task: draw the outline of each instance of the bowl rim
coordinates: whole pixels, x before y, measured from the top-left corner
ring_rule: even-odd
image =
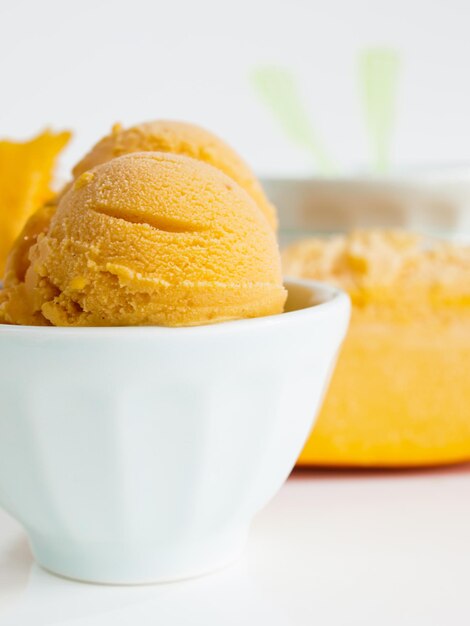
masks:
[[[182,335],[198,335],[222,333],[238,330],[242,331],[266,327],[283,326],[287,324],[299,322],[308,318],[320,317],[342,308],[350,309],[350,298],[344,290],[327,283],[298,278],[284,277],[283,282],[288,291],[290,285],[307,288],[314,294],[319,297],[319,301],[302,308],[277,314],[247,319],[231,320],[195,326],[178,327],[154,326],[150,325],[140,326],[114,326],[66,327],[0,324],[0,335],[36,335],[52,337],[75,336],[82,338],[100,335],[111,337],[116,334],[121,338],[129,335],[133,337],[143,335],[159,336]]]

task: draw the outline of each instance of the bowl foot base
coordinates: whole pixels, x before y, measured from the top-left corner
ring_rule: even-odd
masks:
[[[50,572],[68,578],[85,582],[122,585],[159,583],[170,582],[204,575],[229,565],[238,559],[246,542],[247,528],[241,528],[209,537],[156,544],[136,542],[121,543],[117,542],[97,542],[75,543],[69,539],[45,538],[29,532],[33,554],[38,564]]]

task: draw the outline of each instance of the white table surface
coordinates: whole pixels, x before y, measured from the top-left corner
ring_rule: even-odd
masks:
[[[297,472],[255,521],[244,557],[235,565],[216,574],[180,583],[135,587],[111,587],[82,584],[55,577],[33,564],[25,537],[18,525],[4,513],[0,511],[0,626],[38,626],[56,624],[79,626],[163,625],[168,626],[284,625],[303,626],[369,626],[457,626],[470,624],[470,466],[441,471],[378,473],[342,472]]]

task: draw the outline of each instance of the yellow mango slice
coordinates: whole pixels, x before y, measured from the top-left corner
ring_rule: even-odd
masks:
[[[47,130],[32,139],[24,142],[0,141],[0,277],[3,276],[7,254],[26,221],[35,210],[53,197],[51,186],[54,167],[59,154],[69,141],[71,134],[65,131],[57,133]]]

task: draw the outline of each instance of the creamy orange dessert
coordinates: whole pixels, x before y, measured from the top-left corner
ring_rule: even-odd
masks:
[[[407,466],[457,462],[470,459],[470,246],[427,240],[405,232],[364,231],[327,238],[314,238],[291,245],[283,254],[284,274],[325,281],[346,289],[352,298],[353,310],[351,325],[320,416],[300,458],[300,464],[373,466]]]
[[[171,120],[157,120],[152,122],[142,123],[127,129],[122,128],[119,124],[114,125],[111,133],[99,141],[91,150],[73,169],[74,178],[95,166],[108,161],[118,156],[135,152],[154,151],[184,155],[207,163],[222,171],[244,189],[255,201],[273,228],[277,226],[276,210],[266,197],[260,183],[247,164],[227,143],[209,131],[196,125],[184,122]]]
[[[282,283],[280,257],[275,234],[258,206],[247,192],[217,168],[195,159],[169,153],[143,152],[115,158],[80,175],[59,202],[51,217],[45,209],[30,220],[10,256],[3,294],[0,299],[0,318],[9,323],[68,326],[150,325],[187,326],[281,313],[287,295]]]
[[[123,130],[118,124],[73,169],[74,180],[56,197],[40,207],[28,220],[8,255],[0,297],[0,323],[50,325],[154,325],[183,326],[282,313],[286,294],[282,283],[280,257],[275,232],[276,214],[248,166],[227,144],[206,130],[183,122],[155,121]]]

